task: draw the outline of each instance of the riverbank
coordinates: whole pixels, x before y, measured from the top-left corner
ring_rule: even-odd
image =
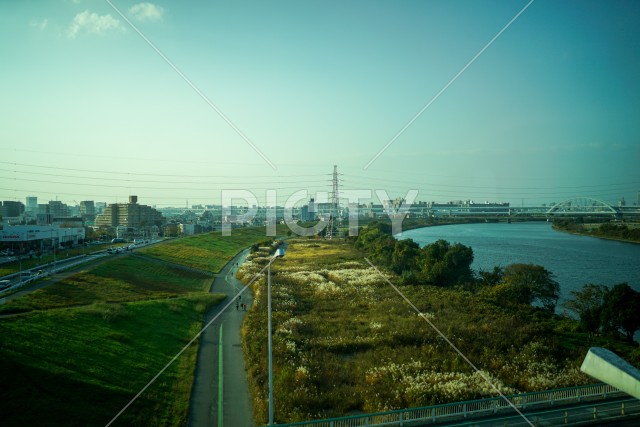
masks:
[[[590,345],[606,345],[604,340],[577,331],[577,322],[571,319],[544,313],[532,307],[504,308],[466,290],[425,285],[403,284],[400,277],[387,272],[381,275],[367,264],[362,254],[349,243],[339,240],[292,239],[286,256],[273,265],[273,341],[275,422],[281,423],[434,404],[482,397],[494,392],[438,335],[388,284],[388,279],[480,369],[503,392],[539,390],[587,383],[591,380],[579,372],[579,366]],[[266,318],[266,293],[264,279],[253,285],[256,301],[243,327],[243,343],[250,384],[254,397],[257,424],[265,424],[267,419]],[[253,258],[241,268],[240,277],[251,278],[269,259],[264,256]],[[621,343],[612,343],[616,351],[629,354],[630,348]]]
[[[106,425],[140,390],[144,391],[118,418],[116,425],[183,426],[187,424],[189,400],[192,391],[197,352],[196,346],[183,347],[200,331],[206,310],[226,298],[224,294],[235,293],[233,289],[214,289],[211,295],[212,276],[243,249],[265,239],[263,228],[233,230],[232,238],[210,233],[177,239],[151,247],[137,249],[136,253],[145,256],[111,255],[101,265],[83,266],[82,270],[61,278],[58,282],[6,302],[0,309],[4,313],[23,313],[19,316],[0,318],[0,377],[4,379],[0,395],[0,410],[5,424],[26,426],[59,425],[71,426]],[[225,331],[225,341],[234,349],[238,348],[240,338]],[[146,383],[161,371],[157,381]],[[179,353],[179,359],[165,367]]]
[[[107,424],[184,345],[198,331],[205,309],[225,296],[206,294],[212,278],[200,273],[187,271],[125,255],[116,255],[101,265],[70,275],[51,285],[7,302],[2,308],[7,313],[23,313],[19,316],[0,318],[0,334],[2,341],[0,348],[0,374],[3,379],[3,386],[0,392],[0,410],[6,425],[36,426],[47,425],[81,426]],[[185,404],[190,394],[195,358],[195,347],[186,350],[179,359],[167,369],[160,380],[153,383],[120,417],[120,422],[129,425],[183,425],[186,418]]]
[[[591,237],[628,243],[640,244],[640,223],[612,224],[608,223],[602,224],[594,224],[590,223],[586,224],[574,223],[576,222],[556,221],[552,226],[554,230],[571,234]]]
[[[421,246],[443,239],[450,242],[458,242],[472,248],[474,257],[472,267],[474,271],[493,271],[494,267],[520,263],[541,265],[553,274],[561,289],[560,303],[572,296],[571,291],[579,291],[586,283],[601,284],[611,287],[619,283],[626,282],[633,288],[640,291],[640,267],[637,261],[640,256],[640,246],[562,232],[554,230],[551,223],[479,224],[463,224],[444,227],[430,227],[407,231],[401,238],[411,238]]]

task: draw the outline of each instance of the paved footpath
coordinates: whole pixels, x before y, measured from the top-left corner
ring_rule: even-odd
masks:
[[[201,335],[194,381],[189,411],[189,426],[194,427],[253,427],[252,407],[246,377],[241,342],[240,329],[246,312],[237,309],[233,303],[226,311],[222,312],[216,321]],[[225,293],[230,297],[209,310],[205,317],[205,325],[218,314],[223,307],[242,289],[243,284],[235,278],[237,270],[249,253],[248,249],[239,254],[221,270],[214,281],[210,291],[214,293]],[[247,304],[247,311],[252,303],[252,295],[249,288],[241,296],[241,302]],[[222,376],[218,375],[221,370]]]

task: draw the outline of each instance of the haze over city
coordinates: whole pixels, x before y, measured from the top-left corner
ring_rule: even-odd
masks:
[[[393,199],[418,189],[417,201],[469,200],[532,205],[561,201],[576,196],[589,196],[615,204],[624,196],[628,204],[636,203],[640,186],[640,80],[640,3],[633,1],[564,1],[302,2],[204,2],[63,0],[0,3],[0,53],[4,60],[0,73],[0,200],[24,201],[27,195],[40,200],[126,202],[128,195],[138,195],[143,204],[162,206],[219,203],[221,190],[242,189],[252,191],[262,203],[266,190],[276,190],[279,205],[297,190],[330,191],[333,164],[338,164],[343,189],[385,189]]]

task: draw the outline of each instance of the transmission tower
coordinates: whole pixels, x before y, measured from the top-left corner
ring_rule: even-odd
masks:
[[[330,204],[329,223],[326,230],[325,235],[329,239],[336,234],[336,228],[334,222],[337,217],[339,209],[339,197],[338,186],[339,188],[338,178],[337,165],[334,165],[333,168],[332,187],[332,191],[330,195]]]

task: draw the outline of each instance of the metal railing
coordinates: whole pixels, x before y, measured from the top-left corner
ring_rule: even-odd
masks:
[[[499,418],[490,417],[480,418],[460,422],[455,424],[447,423],[449,427],[481,427],[485,426],[490,427],[500,426],[519,427],[542,426],[571,425],[598,425],[603,421],[610,423],[614,421],[637,420],[640,425],[640,400],[631,398],[613,401],[593,401],[575,406],[526,413],[527,419],[517,415],[506,415]]]
[[[483,399],[459,402],[384,412],[286,424],[278,424],[282,427],[357,427],[400,426],[411,425],[417,423],[426,424],[471,417],[486,416],[513,411],[511,405],[501,397],[493,397]],[[508,400],[519,409],[540,408],[627,395],[610,385],[599,383],[589,385],[527,393],[507,396]]]

